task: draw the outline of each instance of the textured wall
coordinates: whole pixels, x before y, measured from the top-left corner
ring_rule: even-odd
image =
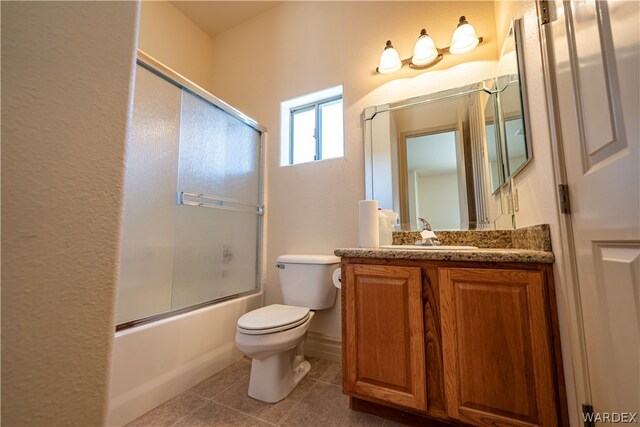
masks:
[[[213,93],[266,126],[269,134],[267,145],[267,234],[266,291],[267,303],[281,302],[277,273],[273,266],[276,256],[287,253],[333,253],[334,248],[357,245],[357,201],[364,198],[364,158],[361,113],[365,107],[455,87],[479,81],[494,74],[498,51],[495,39],[494,9],[492,2],[285,2],[221,34],[214,38],[214,64]],[[339,84],[344,84],[344,101],[345,157],[280,168],[280,102]],[[447,47],[461,14],[466,15],[481,36],[485,36],[485,43],[468,55],[448,56],[429,72],[417,72],[407,68],[391,75],[377,75],[375,69],[387,39],[391,39],[402,57],[410,57],[421,28],[427,28],[438,46]],[[337,305],[334,309],[318,313],[310,330],[335,337],[340,337],[340,311]]]
[[[140,14],[139,48],[200,86],[210,91],[212,87],[213,70],[212,40],[209,36],[181,13],[177,8],[167,1],[143,1]]]
[[[131,2],[2,2],[2,280],[2,425],[7,426],[98,426],[105,421],[117,278],[124,157],[139,4]]]

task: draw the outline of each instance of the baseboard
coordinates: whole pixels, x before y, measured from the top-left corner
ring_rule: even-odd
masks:
[[[305,355],[341,362],[342,358],[342,342],[340,338],[331,337],[318,333],[308,331],[304,349]]]

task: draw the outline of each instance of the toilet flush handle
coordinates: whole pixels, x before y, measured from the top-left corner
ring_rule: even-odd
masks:
[[[285,269],[285,265],[280,263],[276,263],[276,268],[281,269]]]

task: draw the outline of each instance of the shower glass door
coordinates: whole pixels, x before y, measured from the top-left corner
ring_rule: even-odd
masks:
[[[174,260],[172,308],[180,308],[245,292],[256,288],[258,219],[257,208],[260,203],[260,178],[258,165],[260,157],[260,133],[199,97],[183,90],[178,173],[178,191],[185,193],[184,198],[216,208],[209,208],[177,205]],[[190,196],[186,194],[200,194],[205,197]]]
[[[127,147],[120,278],[117,309],[117,330],[207,305],[224,299],[259,291],[260,255],[262,228],[262,140],[264,129],[248,118],[150,58],[144,57],[138,61],[136,77],[130,141]]]

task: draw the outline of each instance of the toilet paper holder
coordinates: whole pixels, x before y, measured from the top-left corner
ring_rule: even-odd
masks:
[[[333,284],[336,288],[341,289],[341,268],[336,268],[333,273],[332,276],[332,280]]]

